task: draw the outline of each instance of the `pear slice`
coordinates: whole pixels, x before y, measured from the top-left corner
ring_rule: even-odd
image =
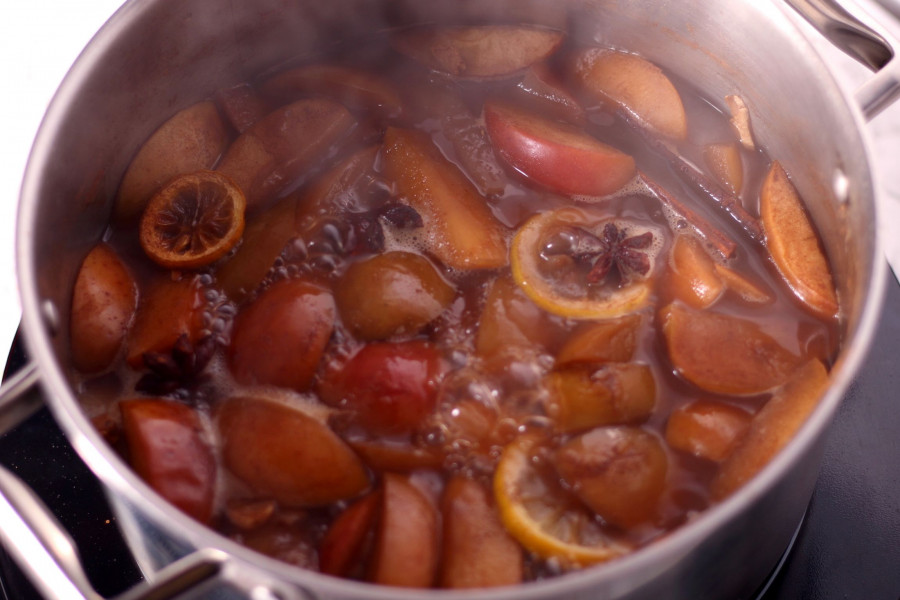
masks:
[[[820,361],[814,359],[799,367],[791,378],[763,407],[754,417],[747,432],[730,455],[723,463],[711,486],[712,495],[716,499],[724,498],[740,487],[762,469],[794,436],[815,408],[828,385],[830,380],[827,370]]]
[[[729,315],[703,310],[692,309],[679,303],[672,303],[661,310],[660,317],[669,357],[677,373],[703,390],[714,393],[739,396],[760,394],[776,388],[787,380],[802,360],[787,350],[752,321]]]
[[[839,308],[829,264],[817,235],[811,223],[799,194],[780,164],[776,161],[772,165],[762,185],[760,196],[760,214],[769,252],[778,270],[791,290],[804,306],[821,318],[832,319],[836,317]]]
[[[399,52],[434,70],[443,72],[457,77],[478,79],[487,78],[498,78],[512,75],[545,58],[555,51],[563,41],[563,35],[560,31],[521,26],[495,25],[446,27],[419,27],[402,32],[392,37],[392,45]]]
[[[574,77],[587,95],[601,101],[610,103],[631,113],[647,128],[669,139],[684,140],[687,135],[687,119],[681,97],[674,85],[661,69],[644,58],[632,54],[601,48],[591,48],[574,55]]]

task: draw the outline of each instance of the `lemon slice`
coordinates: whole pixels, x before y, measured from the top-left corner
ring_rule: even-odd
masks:
[[[662,229],[640,223],[635,223],[576,208],[565,208],[536,215],[527,221],[516,234],[510,247],[510,264],[513,278],[530,299],[546,311],[561,316],[578,319],[612,318],[637,311],[649,302],[655,258],[662,246]],[[649,266],[647,272],[630,278],[622,277],[618,283],[588,284],[585,280],[585,273],[580,272],[575,260],[565,256],[545,257],[545,248],[562,232],[575,229],[601,238],[604,227],[611,223],[630,238],[649,233],[651,242],[648,247],[640,250],[647,258]]]
[[[219,259],[235,246],[243,234],[246,202],[243,192],[226,176],[217,172],[203,170],[176,177],[155,194],[148,203],[141,220],[139,233],[141,245],[147,255],[163,267],[178,269],[193,269],[202,267]]]
[[[494,476],[494,489],[502,522],[511,535],[525,548],[541,558],[558,560],[563,567],[580,567],[607,561],[631,552],[634,548],[613,539],[604,531],[595,516],[555,482],[556,478],[542,472],[532,459],[535,440],[524,436],[505,448]]]

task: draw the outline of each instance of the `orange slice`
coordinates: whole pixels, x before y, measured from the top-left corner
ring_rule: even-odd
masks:
[[[241,238],[244,227],[245,198],[242,192],[228,177],[216,172],[203,170],[180,176],[170,182],[152,197],[142,217],[139,234],[141,245],[148,256],[163,267],[177,269],[196,269],[216,261],[234,247]]]
[[[565,208],[533,216],[519,230],[511,243],[510,260],[513,279],[533,302],[548,312],[562,316],[579,319],[611,318],[637,311],[649,301],[655,258],[662,246],[662,230],[650,226],[614,219],[600,213],[576,208]],[[545,249],[560,233],[576,228],[600,237],[607,223],[613,223],[630,237],[651,232],[653,242],[645,253],[650,262],[650,268],[644,275],[632,278],[623,278],[618,282],[593,285],[586,283],[574,260],[566,261],[566,256],[545,257]]]
[[[555,482],[557,478],[550,473],[543,473],[532,459],[537,441],[533,438],[524,436],[504,449],[494,477],[494,490],[502,521],[508,532],[528,550],[545,559],[556,559],[565,567],[585,566],[611,560],[632,551],[631,547],[613,539],[602,530],[595,516]]]

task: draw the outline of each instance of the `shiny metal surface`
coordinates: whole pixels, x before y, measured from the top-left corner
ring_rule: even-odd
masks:
[[[205,0],[161,1],[135,0],[125,5],[104,27],[73,68],[51,105],[37,139],[23,186],[18,234],[20,284],[29,352],[39,364],[43,388],[55,416],[81,456],[108,488],[138,559],[151,582],[170,563],[199,549],[226,557],[221,576],[246,594],[280,588],[283,595],[311,598],[469,598],[473,595],[400,590],[338,580],[287,566],[249,551],[200,526],[161,500],[109,449],[81,412],[67,381],[67,316],[74,273],[87,250],[100,237],[117,183],[133,151],[157,124],[180,107],[295,55],[313,52],[337,39],[357,39],[383,28],[453,17],[449,7],[461,10],[465,19],[507,19],[567,27],[583,40],[631,48],[697,84],[711,99],[738,92],[750,107],[757,137],[785,164],[804,195],[833,260],[844,310],[845,349],[833,372],[834,385],[796,439],[751,484],[667,538],[614,563],[548,581],[478,594],[484,598],[727,599],[751,593],[777,562],[805,508],[813,486],[827,428],[848,383],[863,359],[879,313],[885,282],[885,267],[875,238],[875,195],[862,112],[839,88],[823,63],[775,3],[747,1],[720,3],[678,1],[456,2],[333,0],[328,3],[289,3],[273,0],[222,3]],[[56,334],[48,328],[41,309],[50,302],[63,317]],[[837,195],[832,182],[844,181]]]

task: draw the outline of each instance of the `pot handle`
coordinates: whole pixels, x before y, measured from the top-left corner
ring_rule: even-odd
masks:
[[[866,120],[871,120],[900,97],[900,64],[895,58],[894,48],[897,44],[895,39],[890,41],[860,20],[839,4],[838,0],[785,0],[789,5],[835,46],[851,57],[875,72],[874,76],[856,90],[855,98]]]
[[[103,600],[102,596],[94,589],[82,567],[75,542],[40,498],[18,477],[0,464],[0,544],[15,560],[36,588],[44,597],[62,600]],[[153,574],[152,580],[139,583],[119,596],[115,600],[169,600],[187,594],[196,595],[211,587],[224,585],[237,590],[246,597],[279,599],[312,598],[309,594],[298,588],[288,588],[241,564],[224,552],[209,548],[196,551],[166,566]],[[0,386],[0,435],[12,430],[43,404],[43,397],[38,385],[39,373],[35,363],[28,363]]]

